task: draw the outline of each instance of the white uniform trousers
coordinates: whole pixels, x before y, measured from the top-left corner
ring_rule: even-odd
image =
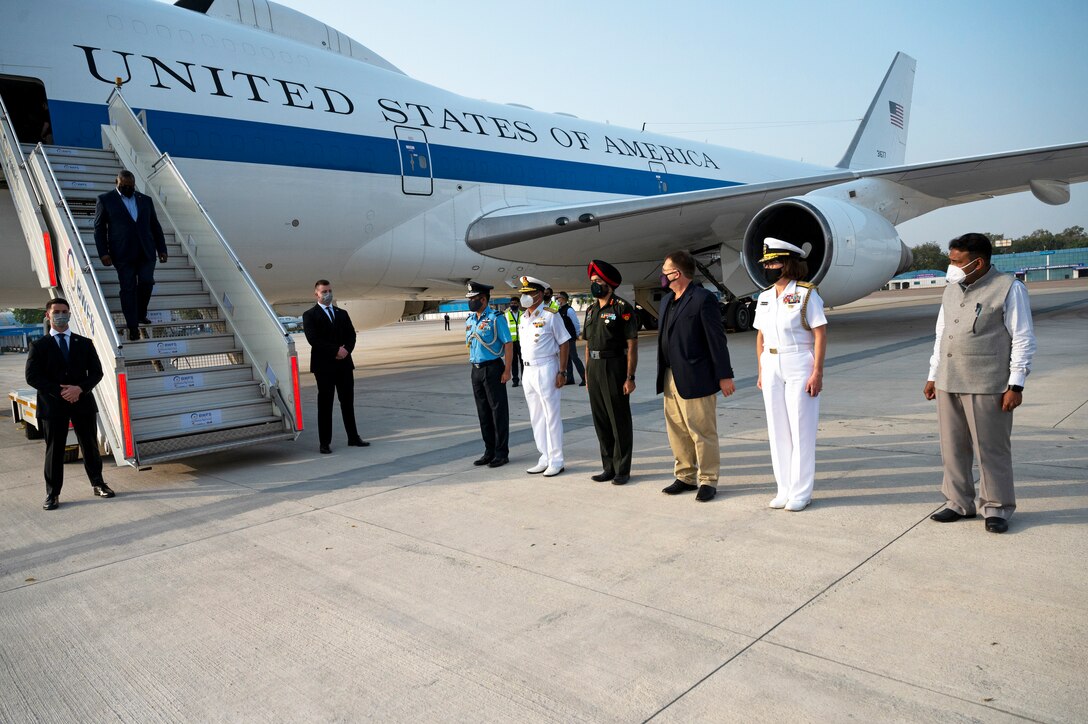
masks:
[[[538,463],[558,468],[564,467],[562,445],[563,427],[561,415],[561,389],[556,387],[556,380],[559,369],[558,357],[538,361],[526,361],[522,376],[522,383],[528,408],[535,443],[540,454]]]
[[[804,388],[813,370],[814,356],[812,348],[802,346],[786,349],[778,348],[778,354],[772,354],[766,348],[761,359],[762,384],[773,469],[777,484],[777,498],[806,503],[810,501],[814,486],[815,448],[819,411],[819,397],[811,397]]]

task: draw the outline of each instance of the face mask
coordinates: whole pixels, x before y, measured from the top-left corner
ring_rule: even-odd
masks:
[[[607,297],[610,292],[610,287],[601,284],[597,282],[593,282],[591,285],[591,293],[595,298],[602,299]]]
[[[963,268],[950,263],[946,272],[946,278],[948,283],[954,284],[958,284],[963,282],[970,272],[966,272]],[[975,262],[973,261],[966,266],[969,266]]]
[[[768,283],[774,284],[781,276],[782,271],[781,268],[764,268],[763,272],[764,276]]]
[[[123,186],[118,186],[118,190],[121,194],[127,198],[131,198],[134,194],[135,190],[134,186],[121,185]]]
[[[70,313],[54,313],[52,316],[52,326],[57,329],[64,329],[69,323],[70,317]]]
[[[471,298],[468,302],[468,306],[469,310],[473,312],[477,312],[481,310],[484,306],[482,298],[477,297]]]
[[[333,298],[333,294],[331,291],[327,291],[321,293],[319,298],[321,303],[326,306],[332,305]]]
[[[672,280],[669,275],[661,274],[660,277],[660,284],[662,288],[669,288]]]
[[[523,307],[528,308],[532,306],[534,302],[533,296],[528,294],[521,294],[519,301]]]
[[[520,308],[516,305],[511,305],[509,308],[511,312],[515,313],[515,314],[519,312]]]

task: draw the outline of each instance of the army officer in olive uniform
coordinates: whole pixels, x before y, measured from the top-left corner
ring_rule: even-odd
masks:
[[[593,421],[600,446],[603,471],[591,478],[597,482],[611,481],[615,485],[623,485],[629,480],[632,457],[633,433],[630,397],[635,388],[639,318],[633,305],[615,295],[615,289],[621,284],[621,275],[615,267],[601,260],[593,260],[588,266],[588,275],[591,282],[591,294],[597,300],[587,309],[582,335],[586,342],[586,378]]]

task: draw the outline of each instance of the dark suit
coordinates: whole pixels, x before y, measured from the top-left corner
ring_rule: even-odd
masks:
[[[66,363],[56,338],[48,334],[32,343],[26,364],[25,375],[27,383],[37,390],[37,414],[46,442],[46,454],[44,472],[48,497],[59,497],[63,482],[65,449],[70,421],[74,429],[83,455],[85,469],[92,485],[102,485],[102,462],[98,451],[96,415],[98,409],[92,391],[103,377],[103,370],[91,340],[73,333],[69,330],[69,355]],[[75,403],[69,403],[61,397],[60,384],[77,385],[84,391]]]
[[[720,380],[733,378],[718,302],[712,293],[692,283],[677,301],[672,291],[660,301],[657,392],[663,393],[666,430],[675,459],[674,476],[684,484],[716,487],[720,470],[720,447],[717,433],[716,396],[720,389]]]
[[[167,254],[164,234],[157,217],[151,197],[135,191],[138,218],[134,220],[123,202],[121,195],[116,189],[98,196],[94,220],[94,237],[99,257],[110,256],[120,282],[120,303],[129,329],[137,329],[140,319],[146,317],[154,283],[154,271],[157,256]]]
[[[320,446],[331,445],[332,429],[332,407],[334,394],[339,400],[346,433],[349,441],[359,438],[355,420],[353,396],[354,381],[353,372],[354,366],[351,355],[356,343],[356,333],[348,314],[344,309],[335,308],[335,324],[321,306],[317,304],[302,315],[303,327],[306,338],[311,347],[310,371],[314,374],[318,389],[318,429]],[[348,351],[348,355],[339,361],[335,358],[341,345]]]
[[[657,394],[663,393],[666,368],[671,368],[677,390],[682,398],[691,399],[716,394],[720,389],[719,380],[734,378],[717,299],[710,291],[693,283],[686,290],[679,302],[673,304],[675,295],[670,290],[660,302],[658,318],[660,322],[658,351]]]

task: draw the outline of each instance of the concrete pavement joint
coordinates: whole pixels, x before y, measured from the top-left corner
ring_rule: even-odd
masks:
[[[929,518],[931,514],[945,506],[942,504],[893,538],[811,597],[723,662],[644,720],[643,724],[651,721],[686,696],[729,664],[744,654],[756,644],[762,641],[784,623],[814,602],[825,595],[846,578],[860,569],[889,547],[901,539]]]

